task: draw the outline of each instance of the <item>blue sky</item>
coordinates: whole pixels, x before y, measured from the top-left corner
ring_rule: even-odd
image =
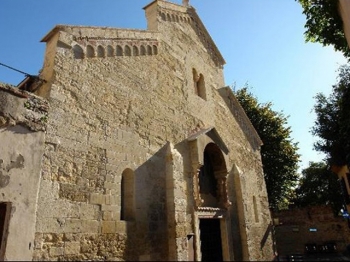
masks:
[[[330,94],[332,85],[336,83],[337,69],[347,61],[341,53],[335,52],[332,47],[323,47],[319,44],[304,42],[304,30],[305,18],[299,4],[294,0],[191,0],[190,4],[194,6],[226,61],[224,69],[226,85],[234,85],[238,88],[248,84],[251,91],[261,103],[272,102],[274,110],[279,111],[288,117],[288,124],[292,129],[292,140],[299,143],[301,158],[300,168],[308,167],[308,161],[320,161],[325,156],[313,150],[315,139],[309,132],[316,118],[312,110],[315,103],[314,96],[319,92]],[[6,64],[30,74],[37,74],[43,63],[45,44],[40,42],[43,36],[57,24],[104,26],[137,29],[146,29],[146,22],[143,7],[152,1],[148,0],[61,0],[57,1],[37,0],[0,0],[0,63]],[[0,66],[0,81],[16,85],[23,79],[22,75]],[[181,3],[181,0],[171,0],[175,3]]]

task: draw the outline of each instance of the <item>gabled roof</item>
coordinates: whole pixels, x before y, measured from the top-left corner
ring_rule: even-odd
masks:
[[[194,21],[200,28],[202,32],[203,33],[204,33],[206,39],[208,40],[209,46],[205,47],[210,50],[207,51],[211,51],[217,56],[219,64],[222,66],[225,64],[226,64],[226,62],[220,52],[203,23],[202,22],[195,9],[196,8],[190,7],[189,6],[188,10],[194,20]]]
[[[155,0],[150,3],[143,8],[145,10],[149,8],[156,3],[158,10],[163,10],[167,12],[177,13],[182,15],[185,14],[191,18],[192,23],[199,31],[195,30],[209,54],[213,56],[213,60],[219,65],[222,66],[226,63],[215,43],[206,29],[200,18],[197,13],[195,8],[191,6],[186,6],[173,3],[169,1],[161,0]]]
[[[203,135],[206,135],[212,139],[219,147],[225,154],[228,154],[229,150],[228,148],[215,128],[216,127],[210,127],[206,129],[202,129],[193,134],[186,139],[189,141],[193,141],[197,139],[199,137]]]

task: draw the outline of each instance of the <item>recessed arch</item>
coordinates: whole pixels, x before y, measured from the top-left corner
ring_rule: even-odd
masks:
[[[161,17],[163,21],[166,21],[166,15],[163,13],[161,13]]]
[[[146,49],[144,45],[141,45],[140,48],[140,55],[146,55]]]
[[[148,55],[152,55],[152,47],[149,45],[147,45],[147,53]]]
[[[105,50],[100,44],[97,48],[97,57],[105,57]]]
[[[116,55],[119,56],[123,56],[123,48],[119,45],[117,45],[116,50]]]
[[[90,58],[95,56],[95,52],[93,47],[91,45],[87,45],[86,50],[86,56]]]
[[[132,51],[133,56],[138,56],[139,55],[139,51],[137,46],[133,46],[133,53]]]
[[[158,54],[158,49],[156,45],[153,45],[153,54],[156,55]]]
[[[107,57],[112,57],[114,54],[114,50],[112,46],[110,45],[108,45],[107,48]]]
[[[131,56],[131,48],[127,45],[125,45],[124,50],[125,57],[126,56]]]
[[[74,45],[72,49],[73,49],[74,58],[79,59],[83,59],[84,57],[84,52],[81,46],[77,45]]]
[[[120,220],[130,221],[134,219],[134,172],[132,169],[128,168],[122,172],[121,179],[121,188],[120,197],[121,201],[120,206],[121,204],[120,213]]]

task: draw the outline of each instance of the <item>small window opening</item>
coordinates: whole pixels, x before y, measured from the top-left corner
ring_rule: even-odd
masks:
[[[253,202],[254,212],[255,222],[258,223],[259,221],[259,216],[257,204],[256,198],[257,197],[253,196]]]
[[[194,69],[193,70],[194,91],[195,93],[196,94],[203,99],[206,100],[206,93],[204,77],[202,74],[198,74],[196,70]]]

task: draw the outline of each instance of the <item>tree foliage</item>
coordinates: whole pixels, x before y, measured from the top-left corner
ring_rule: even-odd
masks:
[[[301,5],[303,9],[303,14],[306,14],[305,35],[306,41],[314,42],[318,42],[325,46],[332,45],[335,49],[335,50],[343,52],[344,56],[350,57],[350,52],[343,30],[343,23],[341,17],[339,13],[338,4],[338,0],[297,0]]]
[[[287,119],[282,113],[274,111],[271,103],[260,104],[257,99],[253,94],[249,92],[247,86],[235,92],[236,96],[263,142],[261,150],[262,161],[266,186],[269,199],[269,203],[272,208],[285,208],[292,193],[292,188],[296,183],[298,177],[297,173],[299,158],[297,143],[294,143],[290,137],[291,131],[290,127],[286,127]]]
[[[327,97],[321,93],[316,94],[316,103],[314,107],[316,118],[315,124],[312,129],[312,134],[318,136],[320,139],[316,142],[314,146],[316,150],[325,153],[329,164],[341,166],[346,164],[350,167],[350,67],[347,64],[339,69],[338,83],[333,86],[331,94]]]
[[[298,186],[295,190],[295,197],[294,202],[295,206],[300,207],[310,206],[315,205],[331,205],[334,212],[336,215],[342,207],[343,201],[341,193],[341,188],[338,180],[336,175],[330,171],[329,167],[326,163],[322,162],[310,162],[309,167],[303,170],[302,171],[302,176],[299,182]]]

